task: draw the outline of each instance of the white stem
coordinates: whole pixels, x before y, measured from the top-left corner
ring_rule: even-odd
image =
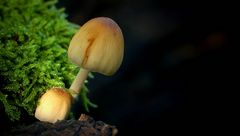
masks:
[[[77,96],[80,92],[81,88],[84,83],[84,82],[86,79],[88,75],[89,71],[85,69],[81,68],[74,80],[72,84],[71,83],[70,91],[71,89],[74,93],[73,97],[76,98]]]

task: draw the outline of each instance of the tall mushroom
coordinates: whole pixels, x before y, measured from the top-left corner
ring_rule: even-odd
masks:
[[[123,59],[124,47],[124,39],[120,28],[112,19],[105,17],[99,17],[91,20],[84,24],[79,31],[75,34],[70,43],[68,51],[68,56],[70,60],[81,68],[70,88],[70,90],[73,90],[77,95],[80,91],[81,87],[84,83],[84,82],[88,75],[89,71],[96,72],[100,73],[104,75],[109,76],[113,75],[119,68],[121,64]]]
[[[105,17],[99,17],[91,20],[84,24],[80,29],[73,37],[70,43],[68,51],[68,56],[70,60],[81,68],[70,88],[70,94],[61,88],[53,88],[49,90],[40,98],[39,103],[35,112],[35,117],[42,121],[54,123],[58,120],[62,120],[66,118],[71,106],[72,96],[75,100],[80,92],[82,86],[88,75],[89,71],[96,72],[109,76],[113,75],[119,68],[121,64],[123,59],[124,47],[124,39],[120,28],[112,19]]]

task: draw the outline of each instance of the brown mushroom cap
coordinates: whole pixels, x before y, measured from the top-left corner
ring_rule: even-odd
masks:
[[[71,95],[64,91],[64,89],[60,88],[52,88],[49,90],[40,98],[39,103],[36,109],[35,113],[35,117],[40,120],[49,122],[54,123],[58,120],[62,120],[66,118],[70,110],[72,99]]]
[[[69,59],[75,64],[83,68],[93,72],[98,72],[108,76],[112,75],[117,71],[121,64],[123,59],[124,47],[124,40],[123,35],[120,28],[112,19],[105,17],[99,17],[91,20],[84,24],[71,40],[68,52]]]

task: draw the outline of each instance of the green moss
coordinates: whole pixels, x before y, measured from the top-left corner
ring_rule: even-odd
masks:
[[[0,103],[4,106],[6,114],[8,115],[9,119],[13,121],[21,119],[21,112],[26,111],[29,115],[33,115],[36,107],[37,101],[42,94],[48,89],[55,86],[68,88],[73,80],[79,69],[69,62],[67,55],[67,49],[71,38],[79,27],[78,26],[67,21],[63,9],[57,9],[54,4],[58,1],[52,0],[0,0],[0,81]],[[86,96],[87,89],[85,86],[81,92],[83,104],[88,111],[88,106],[93,106]]]

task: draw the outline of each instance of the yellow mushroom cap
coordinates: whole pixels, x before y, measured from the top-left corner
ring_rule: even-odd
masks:
[[[83,68],[93,72],[98,72],[102,74],[110,76],[114,74],[119,68],[121,64],[123,59],[124,49],[124,40],[122,32],[120,28],[112,19],[105,17],[99,17],[90,20],[83,25],[80,29],[73,37],[70,44],[68,51],[68,56],[71,61],[75,64]]]
[[[39,103],[36,109],[35,113],[35,117],[41,121],[44,121],[54,123],[58,120],[62,120],[66,118],[70,110],[72,99],[71,95],[63,90],[62,88],[52,88],[49,90],[40,98]]]

